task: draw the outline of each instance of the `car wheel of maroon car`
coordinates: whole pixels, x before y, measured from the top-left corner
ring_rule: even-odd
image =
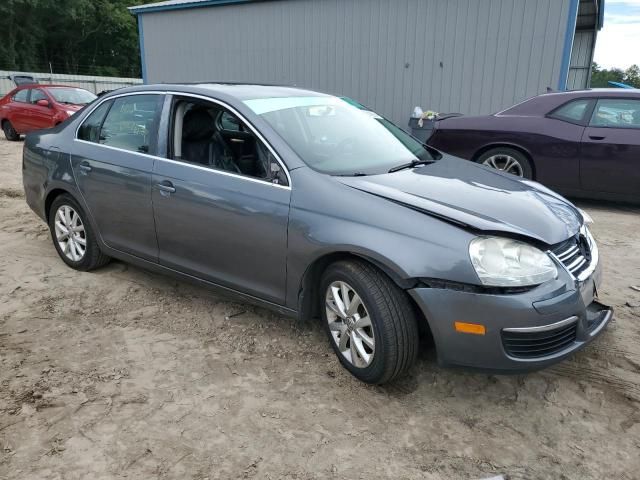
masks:
[[[2,127],[6,138],[10,141],[18,141],[20,138],[20,136],[16,131],[11,124],[9,120],[7,120],[3,123]]]
[[[528,158],[521,152],[514,149],[503,147],[499,147],[488,151],[482,154],[476,161],[479,163],[501,171],[525,178],[529,179],[533,179],[533,172],[531,164]]]

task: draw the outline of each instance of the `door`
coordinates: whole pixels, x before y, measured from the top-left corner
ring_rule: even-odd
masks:
[[[287,178],[270,148],[253,134],[254,152],[245,151],[240,160],[220,134],[216,121],[222,107],[218,104],[183,98],[175,98],[172,107],[173,130],[170,136],[173,140],[167,160],[158,160],[155,165],[153,179],[153,203],[159,247],[159,262],[167,267],[279,304],[284,304],[286,275],[287,234],[290,196],[290,189]],[[256,164],[270,166],[265,168]]]
[[[29,121],[29,108],[28,110],[29,89],[21,89],[12,97],[12,101],[10,105],[10,113],[8,116],[15,130],[19,133],[25,133],[28,131]]]
[[[151,94],[137,94],[123,96],[103,102],[85,119],[79,128],[72,152],[72,166],[77,183],[104,242],[110,247],[152,261],[157,262],[157,245],[151,200],[152,174],[157,142],[157,130],[163,95]]]
[[[598,100],[589,124],[585,131],[582,139],[581,172],[581,185],[583,190],[597,192],[614,193],[624,195],[640,195],[640,99],[631,99],[611,98]]]
[[[29,130],[34,130],[48,128],[52,127],[54,124],[53,119],[54,115],[54,111],[52,107],[51,101],[45,93],[40,89],[32,89],[29,102],[30,105],[29,110]],[[49,102],[49,106],[41,106],[36,103],[41,100],[45,100]]]

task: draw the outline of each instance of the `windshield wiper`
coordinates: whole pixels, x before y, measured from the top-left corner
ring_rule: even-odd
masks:
[[[405,169],[409,169],[414,168],[420,165],[424,165],[433,163],[436,161],[434,160],[414,160],[410,162],[405,164],[399,165],[388,170],[388,173],[391,173],[399,171]]]

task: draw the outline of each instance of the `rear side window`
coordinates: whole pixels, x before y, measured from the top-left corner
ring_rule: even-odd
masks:
[[[17,102],[27,102],[28,94],[28,89],[24,89],[19,91],[13,96],[13,100]]]
[[[640,100],[612,99],[600,99],[597,103],[591,119],[590,126],[597,127],[624,128],[640,129]]]
[[[116,98],[100,129],[99,143],[109,146],[140,153],[150,153],[153,148],[157,134],[158,119],[163,97],[159,95],[142,94]]]
[[[558,108],[550,114],[550,117],[573,123],[579,123],[583,121],[588,108],[592,100],[588,99],[580,99],[578,100],[574,100]]]
[[[85,120],[79,129],[78,134],[78,139],[96,143],[99,143],[100,135],[100,130],[105,117],[113,101],[107,101],[102,104],[93,111]]]

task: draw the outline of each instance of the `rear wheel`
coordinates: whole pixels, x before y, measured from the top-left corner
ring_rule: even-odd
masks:
[[[6,138],[10,141],[16,141],[20,140],[20,136],[17,132],[12,125],[9,120],[5,120],[2,125],[3,130]]]
[[[499,147],[491,150],[484,153],[477,159],[477,163],[479,163],[504,172],[509,173],[522,178],[533,179],[533,173],[531,164],[527,157],[521,152],[515,149],[504,147]]]
[[[358,379],[366,383],[381,384],[391,381],[408,370],[415,363],[418,347],[418,326],[411,304],[405,293],[383,273],[369,264],[359,261],[343,261],[329,266],[322,276],[321,282],[323,322],[333,348],[343,366]]]
[[[72,268],[82,271],[89,271],[105,265],[110,258],[102,253],[97,243],[93,232],[80,205],[69,195],[64,194],[56,198],[51,205],[49,216],[49,225],[54,245],[62,260]]]

